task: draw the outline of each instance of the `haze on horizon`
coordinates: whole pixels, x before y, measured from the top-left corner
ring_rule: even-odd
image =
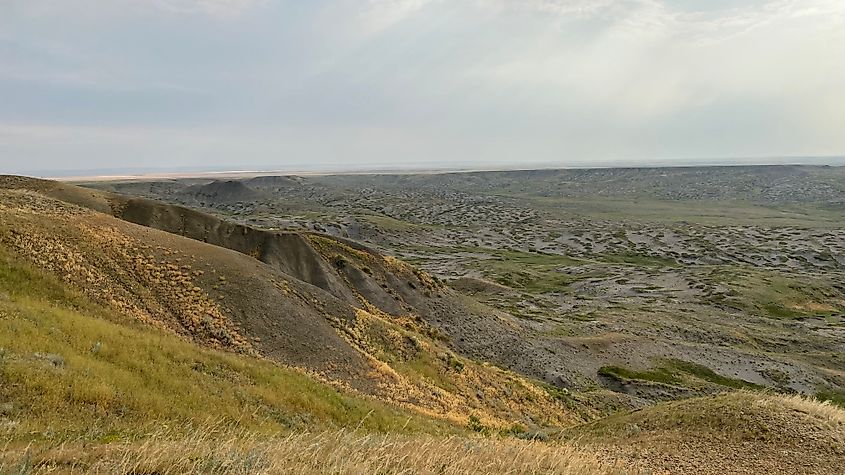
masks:
[[[825,157],[845,155],[845,3],[840,0],[425,0],[110,0],[6,0],[0,8],[0,173],[31,173],[54,170],[324,168],[363,167],[488,166],[516,167],[543,164],[570,166],[647,163],[678,164],[712,161],[738,163],[767,161],[769,157]]]

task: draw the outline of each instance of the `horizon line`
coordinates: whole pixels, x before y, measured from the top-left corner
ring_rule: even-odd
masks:
[[[659,168],[671,168],[767,166],[845,166],[845,155],[817,155],[811,156],[756,157],[687,159],[623,159],[602,161],[588,160],[569,161],[565,163],[549,161],[510,165],[499,163],[468,163],[456,166],[453,162],[430,162],[417,165],[373,164],[351,167],[347,164],[328,163],[321,165],[309,165],[298,163],[280,167],[253,165],[228,168],[224,166],[210,167],[135,167],[37,170],[10,173],[60,181],[101,181],[200,178],[250,176],[273,174],[312,176],[337,175],[433,174],[509,171],[549,170]]]

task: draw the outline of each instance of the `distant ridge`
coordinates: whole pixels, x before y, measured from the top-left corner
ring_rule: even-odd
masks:
[[[187,188],[181,192],[182,195],[187,196],[201,202],[224,203],[247,202],[258,201],[265,197],[264,194],[246,185],[241,181],[229,180],[224,181],[215,181],[211,183],[202,185],[194,185]]]
[[[754,157],[742,158],[705,158],[685,160],[653,159],[608,160],[604,161],[588,160],[576,160],[536,162],[511,164],[499,163],[485,163],[435,162],[405,166],[371,164],[352,167],[347,164],[316,165],[312,164],[290,164],[283,167],[245,166],[199,168],[155,168],[60,170],[20,170],[18,174],[64,181],[143,180],[156,179],[202,178],[213,179],[248,178],[260,176],[322,175],[349,174],[407,174],[468,172],[477,171],[508,171],[564,169],[621,168],[663,168],[729,166],[768,166],[791,165],[824,166],[845,166],[845,155],[819,156]]]

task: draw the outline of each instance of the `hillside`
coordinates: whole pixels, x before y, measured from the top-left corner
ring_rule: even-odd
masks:
[[[445,289],[425,275],[399,262],[314,235],[268,233],[229,223],[184,208],[102,194],[86,195],[66,185],[15,180],[15,189],[3,191],[2,242],[14,253],[74,284],[96,301],[137,320],[165,329],[208,347],[261,356],[317,373],[336,384],[445,418],[465,421],[472,415],[488,426],[503,427],[517,424],[526,429],[572,422],[580,417],[543,388],[512,373],[456,355],[444,343],[437,331],[422,321],[412,305],[427,309],[427,301],[440,299]],[[45,196],[59,196],[170,232],[138,225]],[[342,257],[329,246],[335,246],[350,256],[348,266],[331,261]],[[364,271],[351,263],[354,253],[370,265]],[[241,252],[212,244],[226,244]]]
[[[354,395],[319,381],[314,375],[251,356],[203,348],[179,337],[138,322],[90,299],[45,273],[1,252],[0,257],[0,363],[0,436],[4,442],[0,455],[0,473],[327,473],[365,473],[389,466],[394,474],[409,470],[426,474],[448,467],[448,473],[477,473],[480,468],[523,473],[538,469],[563,473],[594,474],[619,473],[588,451],[512,439],[466,438],[466,429],[364,396]]]
[[[3,350],[3,417],[15,422],[14,431],[22,435],[52,427],[56,436],[80,433],[92,438],[120,438],[141,434],[155,427],[156,420],[170,420],[199,425],[214,422],[226,428],[236,423],[245,429],[262,431],[309,427],[313,424],[340,427],[361,423],[364,427],[386,431],[449,431],[449,424],[386,405],[372,398],[345,395],[336,388],[314,379],[314,375],[252,356],[206,348],[166,331],[162,331],[113,308],[98,303],[46,273],[12,257],[5,250],[0,253],[0,285],[3,291],[0,306],[4,324],[0,339]],[[88,422],[93,418],[99,422],[93,426]]]
[[[32,473],[99,472],[212,473],[360,473],[390,467],[385,473],[435,473],[448,466],[448,473],[476,473],[483,468],[487,472],[593,474],[641,473],[639,467],[661,473],[740,473],[743,467],[749,473],[836,473],[844,460],[845,413],[837,408],[800,399],[742,394],[658,406],[566,429],[562,443],[474,437],[462,441],[464,429],[365,397],[349,395],[298,370],[289,369],[249,356],[201,348],[179,337],[139,323],[98,304],[49,275],[2,253],[0,257],[2,379],[3,436],[7,441],[0,457],[0,470]],[[278,431],[309,430],[279,437]],[[727,447],[732,457],[721,457]]]

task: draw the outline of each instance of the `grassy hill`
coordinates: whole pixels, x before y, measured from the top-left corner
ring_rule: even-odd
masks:
[[[687,473],[710,474],[737,473],[796,473],[841,474],[845,467],[845,411],[834,405],[800,397],[739,391],[713,397],[684,400],[657,405],[638,411],[616,415],[572,428],[565,431],[565,439],[576,441],[580,446],[606,451],[631,460],[634,467],[654,473]]]
[[[11,257],[5,251],[0,254],[0,344],[0,436],[6,441],[0,453],[0,472],[5,473],[331,473],[399,473],[409,470],[419,473],[475,473],[484,469],[522,473],[540,469],[562,473],[616,473],[605,467],[589,452],[514,439],[467,437],[468,429],[369,397],[350,393],[320,381],[313,375],[252,356],[204,348],[172,334],[134,322],[95,303],[53,277]]]
[[[453,431],[448,424],[388,405],[370,397],[348,395],[304,372],[252,356],[205,348],[172,334],[139,323],[94,302],[45,273],[13,258],[4,251],[0,256],[0,307],[4,416],[14,422],[14,433],[23,436],[41,433],[44,438],[82,435],[98,440],[126,439],[150,431],[149,421],[171,420],[193,425],[213,423],[223,427],[235,426],[265,432],[287,428],[356,426],[379,431],[426,432]]]
[[[207,230],[206,239],[230,244],[235,250],[139,225],[47,196],[66,196],[80,190],[37,181],[24,187],[1,191],[4,211],[0,217],[0,241],[16,256],[52,273],[110,311],[179,335],[205,347],[258,356],[312,372],[333,383],[438,417],[466,423],[472,415],[486,427],[530,429],[574,423],[581,417],[567,407],[573,401],[562,401],[536,384],[517,375],[452,353],[439,334],[421,319],[415,309],[431,305],[461,315],[466,314],[444,295],[446,291],[427,276],[400,262],[318,236],[270,234],[231,225],[194,212],[153,203],[143,213],[139,208],[143,203],[109,202],[109,208],[158,226],[171,229],[178,220],[186,228]],[[114,199],[106,194],[82,200],[72,194],[74,202]],[[264,249],[256,255],[248,251],[253,242]],[[344,252],[348,263],[341,267],[335,261]]]

